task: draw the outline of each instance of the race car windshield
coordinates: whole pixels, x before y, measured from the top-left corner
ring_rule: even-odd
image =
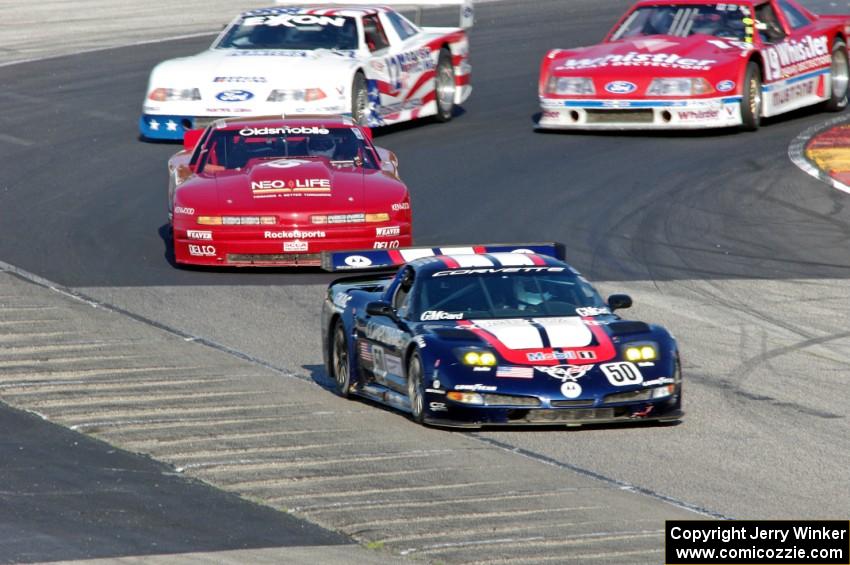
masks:
[[[358,46],[357,28],[354,18],[339,16],[325,16],[281,13],[266,15],[249,15],[231,27],[215,47],[244,50],[259,49],[284,50],[313,50],[320,49],[343,50],[356,50]]]
[[[463,319],[481,319],[593,315],[609,313],[607,306],[592,286],[569,271],[553,272],[505,273],[441,275],[419,279],[420,288],[415,295],[411,307],[411,315],[414,320]]]
[[[331,128],[308,126],[304,127],[277,127],[247,128],[215,131],[208,142],[202,170],[208,172],[237,169],[264,161],[273,161],[290,158],[325,158],[333,163],[357,165],[367,169],[378,169],[377,160],[371,149],[366,143],[360,131],[350,127]],[[280,163],[280,167],[285,168],[286,163]]]
[[[749,8],[743,5],[724,3],[712,4],[662,5],[640,7],[629,15],[612,36],[611,40],[616,40],[634,37],[658,35],[665,35],[683,37],[700,34],[744,41],[752,36],[752,20],[747,27],[745,20],[750,18]]]

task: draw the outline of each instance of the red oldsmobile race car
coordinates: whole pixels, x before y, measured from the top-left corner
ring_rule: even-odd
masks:
[[[539,95],[542,113],[537,126],[542,129],[684,129],[738,126],[746,130],[757,129],[761,119],[822,102],[827,110],[840,111],[848,104],[848,69],[847,36],[850,31],[850,16],[817,16],[791,0],[734,0],[726,3],[703,0],[642,0],[632,7],[598,46],[552,50],[545,55],[540,70]]]
[[[397,174],[397,160],[393,152],[373,146],[370,129],[338,115],[283,119],[279,117],[234,118],[218,120],[203,130],[188,130],[184,137],[184,148],[169,160],[169,218],[172,225],[175,262],[182,264],[214,266],[319,266],[321,250],[362,249],[392,249],[411,245],[411,214],[408,190]]]

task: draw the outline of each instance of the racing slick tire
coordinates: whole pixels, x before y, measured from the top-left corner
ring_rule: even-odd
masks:
[[[848,104],[848,84],[850,81],[850,64],[848,64],[848,57],[847,48],[845,42],[839,38],[836,38],[833,43],[831,65],[831,74],[832,78],[831,97],[824,104],[826,110],[834,112],[842,111]]]
[[[412,419],[419,424],[423,424],[425,417],[425,394],[422,375],[423,371],[421,358],[418,352],[414,351],[409,358],[407,369],[408,397],[410,402]]]
[[[741,129],[745,131],[754,131],[758,129],[761,121],[762,101],[762,82],[760,69],[756,63],[751,61],[747,64],[744,81],[742,87],[741,114],[742,123]]]
[[[354,77],[352,85],[352,99],[351,104],[352,120],[361,125],[368,125],[369,103],[369,94],[366,79],[362,72],[358,71]]]
[[[341,319],[337,319],[331,338],[331,369],[336,393],[346,399],[350,396],[351,378],[347,338],[345,328]]]
[[[456,89],[454,70],[452,63],[452,57],[450,51],[444,47],[439,52],[435,78],[435,90],[437,109],[436,120],[439,122],[447,122],[452,119],[454,110],[454,101]]]

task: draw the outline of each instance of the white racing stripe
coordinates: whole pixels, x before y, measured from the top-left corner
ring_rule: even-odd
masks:
[[[429,257],[434,256],[434,252],[430,249],[401,249],[400,253],[405,262],[409,262],[422,257]]]
[[[473,247],[439,247],[440,254],[445,255],[472,255],[476,253]]]
[[[520,253],[494,253],[490,255],[498,261],[503,266],[511,267],[512,266],[533,266],[534,264],[533,260],[526,254]]]
[[[460,267],[466,268],[473,267],[493,267],[494,263],[488,258],[482,255],[456,255],[450,257],[458,263]]]
[[[557,348],[562,347],[570,348],[575,347],[584,347],[590,344],[592,339],[592,333],[585,323],[578,317],[560,317],[556,318],[537,318],[533,321],[544,327],[550,341],[550,345]]]
[[[495,336],[502,344],[511,349],[523,349],[540,348],[544,346],[538,328],[532,325],[526,320],[473,320],[474,324],[484,329]]]

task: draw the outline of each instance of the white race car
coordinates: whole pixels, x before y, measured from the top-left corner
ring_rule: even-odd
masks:
[[[399,6],[460,5],[460,28],[419,27],[390,7],[361,6],[365,0],[350,0],[340,7],[320,7],[332,2],[314,2],[312,7],[278,7],[245,11],[228,24],[209,49],[197,55],[164,61],[156,66],[151,73],[139,125],[142,138],[181,140],[185,130],[202,128],[220,118],[237,116],[347,114],[359,123],[374,127],[433,115],[442,122],[451,119],[455,105],[463,103],[471,92],[466,29],[472,25],[472,0],[398,0],[390,3]],[[291,4],[289,0],[281,0],[277,4]]]

